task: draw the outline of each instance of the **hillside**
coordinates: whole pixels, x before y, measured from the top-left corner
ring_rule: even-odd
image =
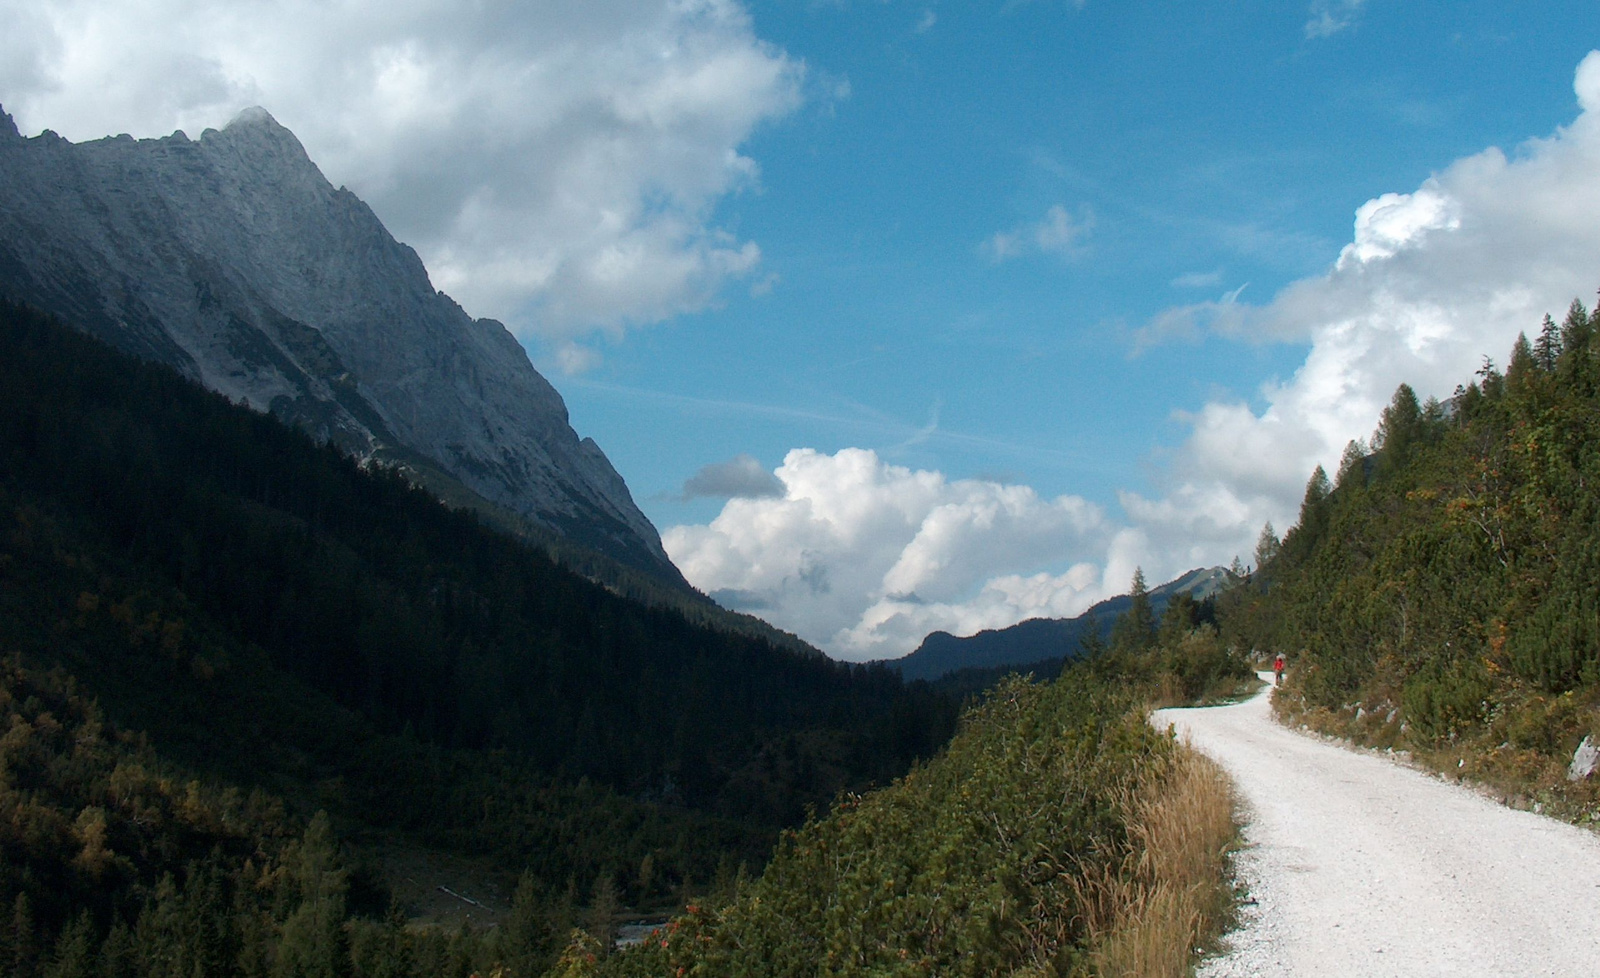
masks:
[[[1520,337],[1503,372],[1489,362],[1447,401],[1421,404],[1408,386],[1398,388],[1369,446],[1352,443],[1332,481],[1319,469],[1310,480],[1299,518],[1251,583],[1223,600],[1223,627],[1243,645],[1287,652],[1290,666],[1287,687],[1276,700],[1279,710],[1303,722],[1377,746],[1405,747],[1444,770],[1491,784],[1509,800],[1580,819],[1600,819],[1600,783],[1569,766],[1581,741],[1600,742],[1600,438],[1600,320],[1575,301],[1562,324],[1547,318],[1535,341]]]
[[[962,670],[975,670],[998,679],[1000,671],[1008,669],[1031,669],[1053,675],[1064,660],[1078,655],[1085,640],[1092,635],[1102,640],[1109,638],[1113,622],[1128,611],[1133,599],[1125,594],[1100,601],[1079,616],[1069,619],[1031,619],[1003,629],[984,630],[967,637],[957,637],[942,631],[931,632],[915,651],[898,660],[886,660],[885,664],[898,670],[905,680],[938,680]],[[1154,609],[1158,614],[1175,594],[1186,594],[1201,600],[1219,593],[1229,582],[1228,572],[1221,568],[1195,569],[1148,592]]]
[[[570,890],[583,902],[598,879],[614,878],[628,902],[649,904],[706,886],[721,865],[760,864],[775,831],[837,795],[891,779],[948,738],[955,712],[948,700],[881,670],[850,667],[638,604],[553,564],[542,552],[450,509],[386,469],[361,466],[337,449],[194,386],[166,368],[132,360],[26,309],[4,306],[0,320],[0,646],[21,686],[9,695],[32,729],[51,732],[77,714],[90,741],[101,731],[134,752],[89,780],[66,774],[52,806],[68,829],[80,818],[140,819],[137,797],[114,786],[135,764],[168,800],[269,859],[321,808],[359,852],[434,851],[528,873],[534,893],[553,899]],[[34,856],[8,848],[8,865],[27,869],[0,893],[9,906],[26,893],[42,935],[70,924],[67,904],[44,896],[51,873],[76,872],[51,842]],[[186,863],[212,848],[205,838],[178,846],[148,826],[124,829],[154,846],[145,868],[116,893],[127,922],[165,872],[191,879]],[[228,813],[244,803],[273,815],[263,837]],[[379,913],[392,880],[379,867],[365,875]],[[39,714],[33,698],[75,704]]]
[[[827,814],[784,836],[764,874],[739,886],[721,906],[691,906],[652,940],[612,955],[585,933],[572,935],[556,974],[629,978],[674,974],[715,976],[902,975],[1016,976],[1185,975],[1234,911],[1225,858],[1234,841],[1233,802],[1221,771],[1146,722],[1148,707],[1235,697],[1258,685],[1245,657],[1224,644],[1202,601],[1177,593],[1158,616],[1137,574],[1124,612],[1114,623],[1109,640],[1066,664],[1055,681],[1036,683],[1012,675],[972,701],[947,749],[891,785],[863,796],[844,795]]]

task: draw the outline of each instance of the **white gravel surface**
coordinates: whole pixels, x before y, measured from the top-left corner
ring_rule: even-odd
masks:
[[[1478,794],[1373,753],[1349,749],[1280,726],[1271,719],[1267,692],[1237,706],[1159,711],[1152,720],[1161,729],[1171,724],[1198,748],[1221,763],[1234,779],[1248,820],[1237,868],[1248,893],[1241,929],[1228,936],[1229,952],[1202,965],[1200,976],[1395,976],[1399,978],[1426,976],[1551,976],[1600,978],[1600,835],[1547,818],[1505,808]]]

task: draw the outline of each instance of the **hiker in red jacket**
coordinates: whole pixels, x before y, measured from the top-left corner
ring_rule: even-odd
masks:
[[[1285,668],[1285,660],[1283,655],[1280,651],[1275,658],[1273,668],[1275,675],[1275,686],[1281,686],[1283,676]]]

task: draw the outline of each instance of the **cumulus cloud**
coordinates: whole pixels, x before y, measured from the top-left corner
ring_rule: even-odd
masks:
[[[436,281],[475,314],[502,317],[519,332],[564,344],[599,329],[612,333],[707,305],[725,281],[749,274],[760,261],[759,247],[714,227],[717,201],[756,182],[760,168],[738,149],[757,125],[792,111],[801,101],[805,66],[756,36],[738,0],[598,0],[585,4],[358,0],[335,4],[285,0],[224,5],[196,0],[0,0],[6,31],[0,45],[0,98],[28,132],[50,127],[75,140],[121,132],[154,135],[221,125],[246,105],[261,104],[297,133],[328,176],[365,197],[398,237],[419,249]]]
[[[1069,495],[1047,501],[1025,486],[961,480],[885,465],[872,451],[792,452],[776,474],[785,487],[781,498],[731,501],[709,526],[674,527],[664,535],[668,550],[692,583],[736,594],[777,622],[844,658],[904,655],[934,628],[965,634],[1038,616],[1073,616],[1101,597],[1125,591],[1136,565],[1154,582],[1251,553],[1261,525],[1290,526],[1314,465],[1333,470],[1348,440],[1369,436],[1398,383],[1408,382],[1423,396],[1446,396],[1489,355],[1503,360],[1519,332],[1536,330],[1547,311],[1559,317],[1573,298],[1592,295],[1600,278],[1600,51],[1585,57],[1574,78],[1580,113],[1573,123],[1508,155],[1496,148],[1456,161],[1409,193],[1385,193],[1357,209],[1351,242],[1330,258],[1326,273],[1291,284],[1259,307],[1240,302],[1238,289],[1214,301],[1171,309],[1146,327],[1146,340],[1211,330],[1268,341],[1290,339],[1310,345],[1294,375],[1260,390],[1260,408],[1222,399],[1178,415],[1189,434],[1164,461],[1155,493],[1120,492],[1120,517]]]
[[[1124,493],[1123,510],[1150,535],[1153,559],[1183,562],[1182,555],[1245,553],[1264,520],[1283,528],[1293,519],[1307,478],[1318,463],[1331,472],[1348,440],[1368,436],[1397,385],[1409,382],[1421,396],[1446,397],[1489,356],[1504,361],[1518,333],[1535,331],[1546,312],[1560,316],[1572,299],[1590,296],[1600,282],[1600,52],[1592,52],[1574,76],[1581,113],[1572,124],[1507,154],[1492,148],[1453,163],[1410,193],[1385,193],[1357,209],[1352,237],[1325,274],[1290,284],[1264,306],[1188,306],[1166,311],[1147,327],[1152,335],[1206,328],[1263,338],[1309,341],[1309,355],[1291,378],[1264,387],[1260,412],[1241,402],[1215,402],[1182,416],[1191,433],[1168,467],[1167,495],[1155,501]]]
[[[733,459],[705,466],[685,481],[681,496],[683,500],[699,498],[743,498],[756,499],[783,495],[783,485],[772,472],[763,467],[758,460],[747,454],[740,454]]]
[[[981,244],[979,251],[996,263],[1032,254],[1043,253],[1070,255],[1075,253],[1091,229],[1093,221],[1092,214],[1085,210],[1078,216],[1071,215],[1061,204],[1051,207],[1040,221],[1022,225],[1007,231],[998,232]]]
[[[1026,617],[1077,613],[1103,593],[1103,582],[1089,565],[1053,569],[1064,553],[1102,550],[1108,535],[1102,510],[1078,497],[1041,498],[1031,488],[976,480],[948,480],[941,473],[889,465],[870,450],[846,449],[832,455],[797,448],[773,474],[783,487],[779,497],[731,499],[709,525],[672,527],[663,534],[664,546],[688,579],[702,589],[752,610],[845,658],[862,659],[904,654],[934,627],[963,632],[1006,625]]]
[[[1304,26],[1304,34],[1309,39],[1325,38],[1341,32],[1354,25],[1367,0],[1318,0],[1310,8],[1310,18]]]

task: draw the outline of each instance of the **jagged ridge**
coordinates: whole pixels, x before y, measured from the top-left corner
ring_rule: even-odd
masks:
[[[564,403],[500,322],[469,317],[450,297],[434,289],[416,252],[395,240],[361,199],[327,181],[292,133],[260,108],[247,110],[221,131],[144,140],[121,136],[74,144],[48,131],[24,139],[10,117],[0,112],[0,293],[56,313],[127,352],[170,365],[222,394],[305,427],[364,458],[446,474],[478,494],[588,546],[681,584],[652,527],[599,447],[572,431]]]

